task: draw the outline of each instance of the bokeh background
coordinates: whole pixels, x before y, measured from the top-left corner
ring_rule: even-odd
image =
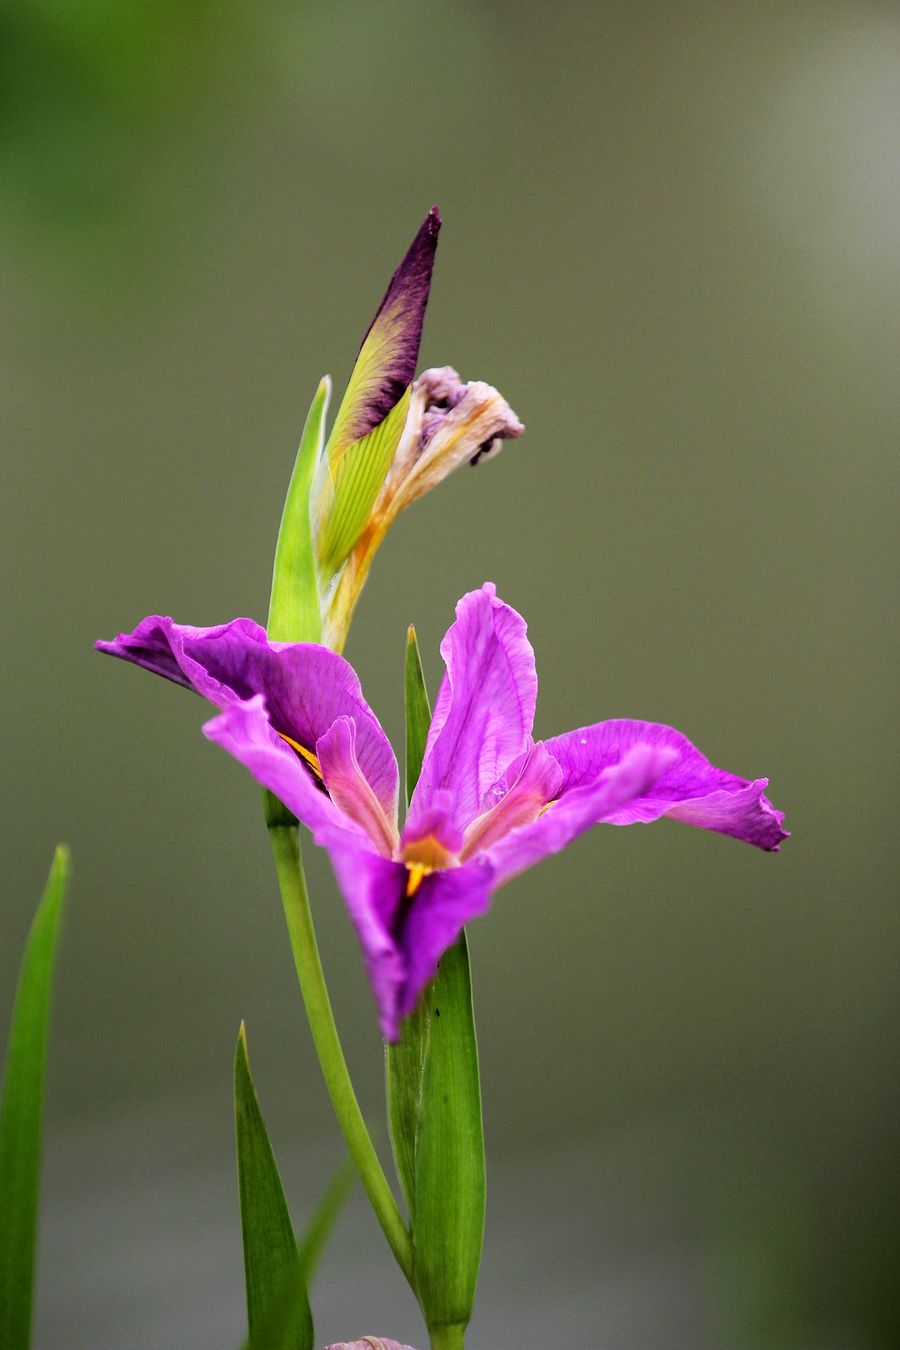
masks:
[[[342,381],[390,273],[433,200],[445,216],[422,358],[498,384],[529,428],[496,462],[458,474],[401,520],[377,560],[348,649],[390,734],[401,735],[404,628],[416,621],[433,689],[439,677],[438,644],[459,594],[489,578],[529,620],[541,678],[538,735],[618,714],[672,721],[729,769],[769,777],[795,835],[777,858],[673,824],[597,831],[509,888],[471,933],[491,1164],[488,1230],[471,1350],[567,1345],[580,1350],[865,1350],[900,1344],[895,1278],[898,1157],[894,1149],[897,983],[891,537],[898,428],[898,10],[872,1],[538,4],[507,0],[223,0],[17,0],[0,19],[0,272],[3,294],[5,888],[0,945],[0,1012],[5,1022],[26,927],[57,838],[72,844],[76,869],[55,1001],[36,1343],[38,1350],[237,1346],[244,1311],[230,1109],[230,1061],[239,1018],[246,1018],[256,1078],[298,1223],[341,1155],[302,1018],[254,784],[200,736],[201,703],[90,648],[153,610],[202,625],[265,612],[272,548],[298,431],[319,375]],[[314,1300],[321,1343],[373,1331],[423,1343],[417,1312],[358,1193],[337,1228]],[[340,1024],[367,1112],[381,1114],[381,1047],[357,949],[325,859],[309,855],[316,913]]]

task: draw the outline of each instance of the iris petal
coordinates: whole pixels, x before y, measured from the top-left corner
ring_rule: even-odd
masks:
[[[519,754],[528,748],[538,690],[533,651],[526,637],[526,623],[519,614],[497,598],[494,585],[489,583],[462,598],[456,608],[457,617],[440,646],[447,670],[435,704],[421,775],[410,806],[410,819],[415,820],[441,789],[452,794],[455,824],[464,829],[479,812],[486,793]]]

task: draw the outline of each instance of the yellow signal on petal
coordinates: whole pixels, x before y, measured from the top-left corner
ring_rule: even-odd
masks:
[[[406,898],[412,898],[416,893],[425,877],[433,872],[434,868],[425,864],[417,863],[407,864],[408,872],[407,884],[405,892]]]
[[[319,781],[323,781],[323,776],[319,762],[315,754],[304,747],[295,740],[284,733],[279,732],[278,734],[290,747],[296,751],[311,768]]]

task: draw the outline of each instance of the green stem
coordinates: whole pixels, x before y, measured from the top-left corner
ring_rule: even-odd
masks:
[[[317,1055],[337,1120],[371,1203],[393,1253],[408,1282],[413,1283],[413,1257],[410,1237],[369,1135],[349,1075],[332,1010],[317,945],[302,862],[297,826],[277,800],[267,793],[267,820],[296,970]],[[450,1341],[440,1345],[455,1346],[463,1343]]]
[[[429,1327],[429,1334],[431,1350],[463,1350],[466,1325],[461,1323]]]

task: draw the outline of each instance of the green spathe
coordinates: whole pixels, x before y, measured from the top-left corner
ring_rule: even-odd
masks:
[[[308,412],[285,501],[276,548],[267,628],[270,639],[281,641],[321,641],[320,601],[311,516],[310,497],[314,475],[323,449],[325,422],[331,390],[330,380],[326,375],[319,383]]]

